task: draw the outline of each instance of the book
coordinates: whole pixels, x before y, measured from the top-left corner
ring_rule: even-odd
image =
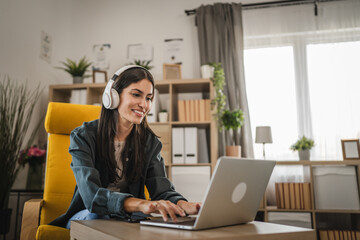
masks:
[[[296,209],[295,200],[296,199],[295,196],[295,183],[291,182],[293,183],[289,183],[290,201],[290,209]]]
[[[312,206],[311,201],[311,193],[310,184],[308,181],[307,183],[303,183],[303,188],[304,204],[304,209],[307,210],[311,210]]]
[[[185,103],[185,122],[189,122],[191,121],[190,119],[191,115],[190,106],[190,101],[186,100]]]
[[[300,197],[301,201],[301,209],[305,209],[304,200],[304,183],[301,183],[300,186],[300,193],[301,199]]]
[[[286,209],[290,209],[290,192],[289,183],[287,182],[285,183],[283,183],[284,189],[284,208]]]
[[[335,240],[335,238],[334,231],[330,230],[328,230],[328,239],[331,240]]]
[[[183,100],[178,100],[178,121],[183,122],[187,121],[185,119],[185,101]]]
[[[328,232],[325,230],[319,230],[319,236],[320,240],[328,240]]]
[[[200,117],[199,121],[205,121],[206,117],[206,112],[205,108],[206,104],[205,103],[205,99],[201,99],[200,101],[199,99],[199,109]]]
[[[275,188],[276,204],[278,209],[282,208],[281,207],[281,202],[280,198],[281,200],[280,193],[280,189],[279,189],[280,187],[280,183],[275,183]]]
[[[295,191],[295,209],[301,209],[301,203],[300,188],[300,183],[294,183]]]
[[[205,121],[210,121],[211,119],[211,115],[210,117],[211,112],[210,103],[211,100],[209,99],[205,99]]]
[[[187,100],[191,103],[189,104],[190,106],[190,121],[193,122],[195,121],[195,104],[194,100]]]
[[[199,109],[200,105],[199,107],[199,101],[201,100],[194,100],[195,112],[195,121],[198,122],[200,121],[200,116]]]

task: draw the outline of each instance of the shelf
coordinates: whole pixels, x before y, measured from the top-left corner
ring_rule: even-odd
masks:
[[[211,164],[209,163],[199,163],[195,164],[170,164],[170,166],[211,166]]]
[[[308,210],[302,209],[280,209],[275,206],[267,206],[266,209],[268,212],[313,212],[313,210],[311,209],[306,209]]]
[[[353,213],[360,214],[360,210],[356,210],[342,209],[314,209],[316,210],[312,210],[316,213]]]
[[[170,123],[172,124],[172,125],[176,127],[187,127],[192,126],[200,128],[205,128],[209,127],[211,123],[210,121],[196,122],[184,122],[174,121]]]
[[[276,165],[303,165],[307,166],[328,165],[360,165],[360,161],[358,160],[341,160],[331,161],[327,161],[323,160],[325,161],[278,161],[277,160]]]

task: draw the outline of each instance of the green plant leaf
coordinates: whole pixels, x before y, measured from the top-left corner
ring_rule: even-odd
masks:
[[[66,62],[63,61],[59,62],[65,66],[63,67],[56,67],[57,69],[61,69],[67,72],[72,76],[74,77],[78,76],[83,77],[89,66],[93,63],[86,59],[85,55],[84,57],[81,58],[77,64],[76,61],[74,61],[68,58],[66,58]]]

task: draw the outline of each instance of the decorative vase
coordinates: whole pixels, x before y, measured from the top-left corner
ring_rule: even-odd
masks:
[[[306,149],[308,150],[300,150],[298,151],[299,159],[302,160],[310,160],[310,150]]]
[[[42,164],[38,163],[34,163],[36,164],[29,164],[29,168],[27,180],[26,189],[31,190],[41,190],[42,188],[42,183],[43,175]]]
[[[74,76],[73,79],[73,83],[83,83],[83,77],[81,76]]]
[[[214,69],[216,69],[212,66],[208,65],[203,65],[199,68],[201,68],[201,78],[212,78],[214,75]]]
[[[159,122],[167,122],[168,120],[168,113],[166,112],[161,112],[157,115],[159,116]]]
[[[10,228],[10,224],[11,216],[12,209],[8,209],[10,208],[6,209],[0,209],[0,235],[4,235],[8,233]]]
[[[230,146],[226,146],[226,156],[237,157],[237,158],[241,158],[241,146],[239,145],[234,145]]]

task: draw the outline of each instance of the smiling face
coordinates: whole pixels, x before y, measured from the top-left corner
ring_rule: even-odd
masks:
[[[134,124],[140,124],[143,120],[145,116],[149,111],[151,109],[153,96],[153,87],[151,82],[147,79],[143,79],[135,83],[130,84],[128,87],[124,88],[120,95],[120,103],[118,107],[119,117],[119,123],[124,127],[129,127]]]

